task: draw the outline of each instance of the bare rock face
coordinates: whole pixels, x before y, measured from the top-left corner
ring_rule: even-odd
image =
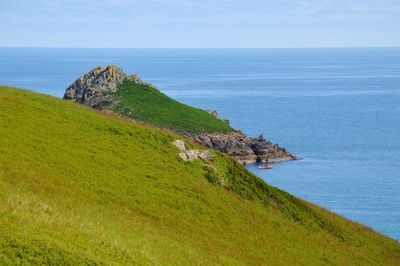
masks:
[[[234,132],[230,133],[206,133],[190,136],[188,136],[196,142],[208,148],[211,148],[226,153],[241,163],[249,164],[257,162],[277,162],[291,160],[297,160],[297,157],[278,145],[272,143],[261,136],[255,139],[249,138],[244,134],[240,132]]]
[[[200,159],[203,161],[211,161],[214,159],[215,155],[209,151],[205,150],[201,150],[193,149],[188,150],[186,149],[187,147],[186,143],[182,140],[175,140],[172,144],[176,147],[177,147],[180,152],[179,155],[182,160],[187,161],[194,161]]]
[[[274,144],[267,140],[261,136],[260,137],[252,139],[250,139],[250,146],[251,148],[257,156],[257,162],[276,162],[294,160],[298,160],[299,158],[289,152],[284,148],[278,145],[279,144]]]
[[[246,138],[244,134],[237,132],[232,133],[206,133],[195,135],[191,137],[194,141],[208,148],[211,148],[226,153],[238,161],[248,163],[252,163],[257,161],[257,157],[249,145],[244,141]]]
[[[138,76],[125,74],[121,69],[113,65],[111,65],[106,68],[101,67],[97,67],[78,79],[71,85],[67,89],[63,98],[66,100],[70,100],[94,108],[100,109],[116,101],[113,95],[117,90],[117,87],[126,79],[127,79],[139,84],[145,84]]]

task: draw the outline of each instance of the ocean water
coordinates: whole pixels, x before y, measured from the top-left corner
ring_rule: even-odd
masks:
[[[221,116],[230,120],[232,125],[251,136],[263,134],[271,140],[282,145],[304,159],[299,161],[275,164],[273,170],[259,170],[255,165],[247,167],[268,183],[374,229],[395,239],[400,239],[400,48],[330,49],[212,49],[206,50],[172,49],[35,49],[0,48],[0,84],[24,88],[58,97],[62,96],[65,88],[81,75],[98,65],[117,64],[129,73],[137,73],[145,80],[156,85],[166,94],[180,101],[204,109],[218,110]]]

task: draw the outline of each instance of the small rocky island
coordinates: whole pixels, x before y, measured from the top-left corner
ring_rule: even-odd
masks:
[[[163,94],[152,85],[144,82],[136,75],[128,75],[116,66],[112,65],[105,68],[97,67],[78,79],[67,88],[63,98],[72,101],[100,110],[113,112],[131,119],[172,131],[202,145],[207,148],[218,150],[227,154],[241,163],[251,164],[257,162],[277,162],[299,159],[297,157],[280,146],[272,143],[263,137],[251,138],[239,131],[232,129],[229,125],[229,121],[220,119],[215,112],[208,112],[179,103]],[[176,109],[183,109],[180,115],[175,114]],[[153,104],[154,108],[149,109],[149,103]],[[163,110],[157,113],[158,109]]]

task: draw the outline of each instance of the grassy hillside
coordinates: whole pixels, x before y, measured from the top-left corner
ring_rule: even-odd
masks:
[[[92,264],[121,265],[141,264],[150,265],[340,265],[400,265],[400,248],[399,244],[364,227],[293,197],[282,191],[269,186],[227,156],[217,153],[215,161],[208,164],[198,161],[185,163],[179,158],[177,148],[170,144],[177,136],[105,115],[76,104],[24,91],[0,87],[0,264]]]
[[[146,122],[158,126],[158,127],[171,129],[177,132],[190,133],[215,132],[225,132],[234,131],[231,127],[222,121],[214,117],[205,111],[183,104],[170,98],[151,86],[136,84],[130,81],[126,80],[119,88],[116,94],[119,100],[118,104],[112,107],[113,111],[128,117]]]

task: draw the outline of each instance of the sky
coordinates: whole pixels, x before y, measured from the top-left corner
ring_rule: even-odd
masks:
[[[58,0],[0,0],[0,47],[62,47],[125,48],[282,48],[305,47],[377,47],[400,46],[400,0],[239,0]]]

